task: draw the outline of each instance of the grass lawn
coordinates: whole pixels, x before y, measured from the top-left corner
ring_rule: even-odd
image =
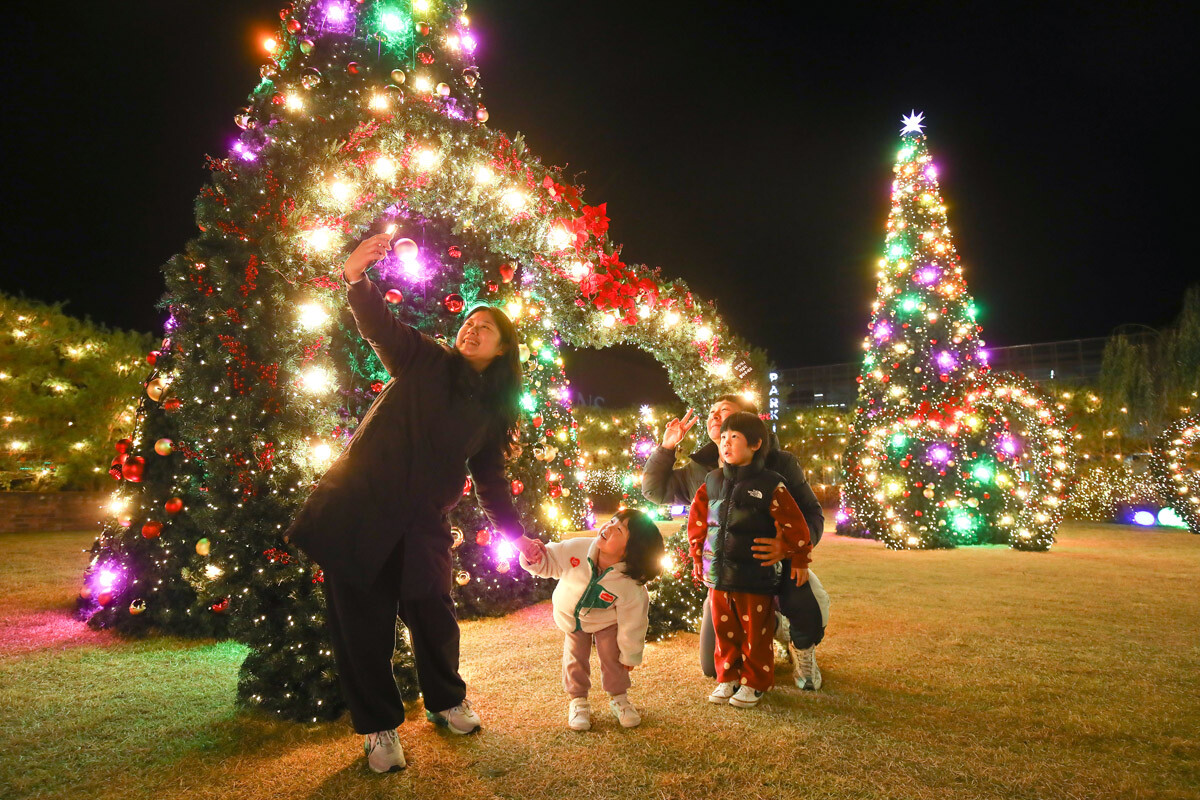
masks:
[[[594,731],[582,735],[568,730],[560,679],[561,638],[544,603],[506,617],[463,623],[463,673],[485,729],[471,737],[451,737],[428,726],[418,704],[400,732],[411,766],[399,775],[368,774],[347,721],[313,725],[280,723],[235,709],[233,697],[242,648],[229,643],[157,639],[130,641],[81,627],[69,614],[91,533],[0,536],[0,706],[7,721],[0,729],[0,797],[122,798],[415,797],[592,798],[825,797],[848,798],[1200,798],[1200,538],[1183,532],[1071,524],[1051,554],[1028,554],[995,547],[933,552],[887,552],[877,543],[825,535],[813,565],[834,599],[828,637],[818,650],[826,685],[815,695],[788,688],[786,666],[778,666],[779,687],[754,711],[712,706],[704,701],[711,685],[698,671],[694,634],[650,645],[631,694],[645,716],[640,729],[622,731],[594,692]]]

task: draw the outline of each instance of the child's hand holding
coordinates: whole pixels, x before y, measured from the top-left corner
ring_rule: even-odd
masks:
[[[701,559],[694,560],[692,576],[696,582],[703,582],[704,575],[703,562]]]
[[[809,570],[805,567],[792,566],[791,571],[791,576],[797,586],[803,586],[808,581],[809,575]]]

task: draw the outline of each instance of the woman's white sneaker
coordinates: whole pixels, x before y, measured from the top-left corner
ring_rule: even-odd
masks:
[[[590,706],[587,698],[572,698],[569,705],[568,722],[569,728],[575,731],[586,731],[591,729]]]
[[[740,708],[751,708],[756,706],[765,693],[765,692],[752,689],[752,688],[743,684],[729,700],[730,705]]]
[[[478,715],[472,710],[468,701],[464,699],[461,704],[440,712],[434,712],[426,711],[427,719],[436,725],[447,728],[453,733],[461,735],[469,734],[479,729],[481,721]]]
[[[395,729],[391,729],[368,734],[364,738],[364,751],[366,755],[369,767],[374,773],[385,773],[398,771],[406,768],[406,760]]]
[[[815,657],[815,645],[800,649],[789,643],[789,647],[793,660],[794,681],[797,687],[806,691],[816,691],[820,689],[822,684],[822,676]]]
[[[737,684],[734,682],[720,682],[708,697],[709,702],[717,704],[724,704],[728,703],[737,690]]]
[[[612,697],[610,703],[612,709],[622,727],[629,728],[637,727],[641,723],[641,718],[639,713],[625,694]]]

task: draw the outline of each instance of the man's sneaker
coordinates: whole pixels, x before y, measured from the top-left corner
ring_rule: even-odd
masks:
[[[819,690],[822,684],[822,677],[815,658],[815,645],[802,649],[797,648],[789,643],[789,648],[793,659],[794,679],[796,686],[802,690],[809,691]]]
[[[737,684],[734,682],[720,682],[708,697],[709,702],[717,704],[723,704],[728,703],[737,690]]]
[[[395,728],[368,734],[364,738],[364,749],[368,762],[369,768],[376,773],[395,772],[406,768],[406,760]]]
[[[622,727],[629,728],[635,727],[639,725],[641,721],[640,714],[624,693],[611,698],[610,704],[614,713]]]
[[[569,728],[576,731],[585,731],[590,730],[591,726],[590,711],[590,706],[587,698],[572,698],[569,705],[568,724]]]
[[[437,713],[426,711],[427,719],[439,726],[447,727],[453,733],[461,735],[469,734],[479,729],[481,722],[479,717],[471,708],[468,701],[464,699],[461,704]]]
[[[790,621],[778,611],[776,613],[776,627],[773,639],[776,658],[780,660],[787,661],[791,660],[789,647],[790,643]]]
[[[749,686],[743,685],[737,691],[728,701],[730,705],[740,708],[751,708],[757,705],[765,692],[752,689]]]

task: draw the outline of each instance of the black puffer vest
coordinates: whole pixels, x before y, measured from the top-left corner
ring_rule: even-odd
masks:
[[[764,459],[760,450],[751,464],[738,467],[724,466],[710,472],[705,482],[708,498],[708,527],[703,553],[704,583],[711,588],[727,591],[772,595],[777,592],[781,568],[779,564],[768,567],[754,557],[752,547],[754,538],[774,538],[777,532],[769,509],[774,491],[784,481],[779,474],[764,468]]]

